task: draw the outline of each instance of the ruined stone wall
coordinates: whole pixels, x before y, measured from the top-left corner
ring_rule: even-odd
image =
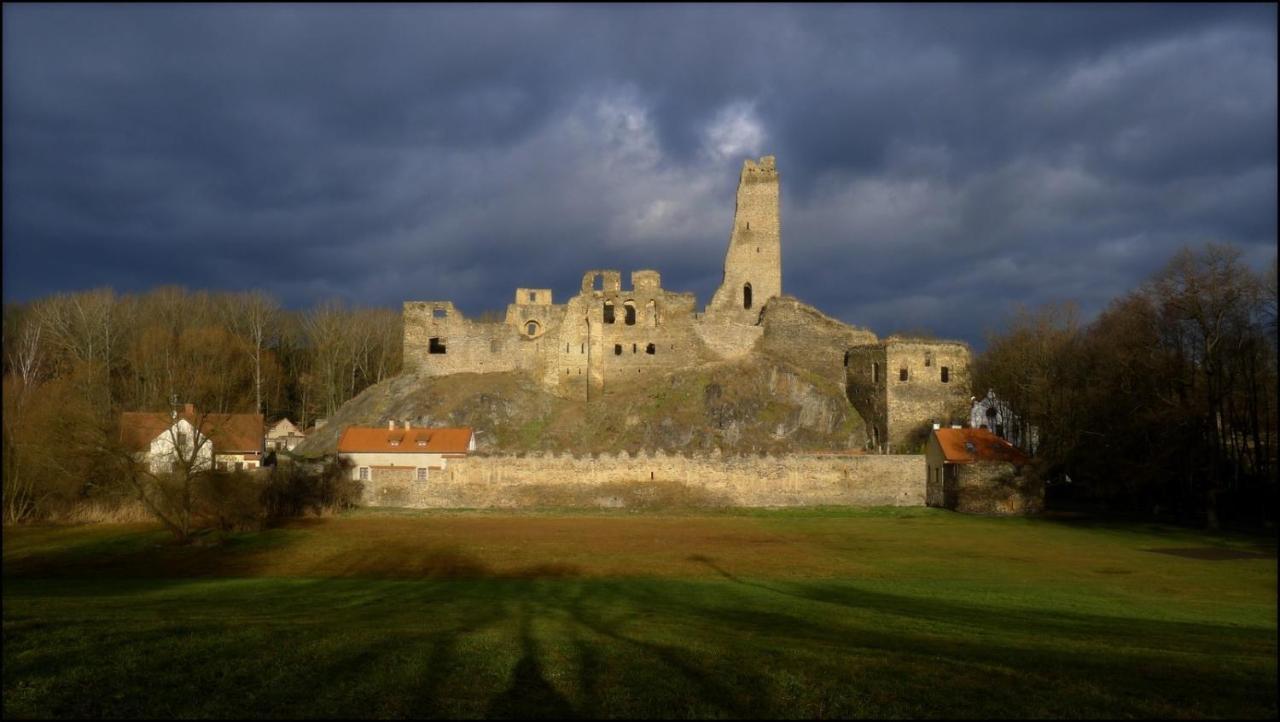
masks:
[[[1035,514],[1044,510],[1044,487],[1042,482],[1021,473],[1022,470],[1007,462],[975,462],[954,465],[955,471],[953,475],[945,475],[944,506],[959,512],[1006,515]]]
[[[880,342],[849,347],[844,360],[847,397],[868,425],[868,445],[895,453],[913,453],[921,451],[933,422],[944,425],[961,424],[967,419],[970,399],[969,366],[969,348],[962,342],[890,338]]]
[[[779,180],[774,157],[766,156],[757,161],[745,160],[738,186],[733,226],[725,260],[723,281],[706,308],[706,320],[713,323],[731,323],[753,325],[758,322],[761,308],[771,299],[782,294],[779,198]],[[750,304],[746,303],[745,290],[750,285]]]
[[[916,452],[922,448],[933,422],[943,425],[962,424],[967,420],[970,406],[969,360],[970,354],[967,345],[959,342],[928,340],[911,340],[890,338],[885,342],[887,424],[890,452]],[[942,370],[946,369],[947,381],[942,380]],[[901,379],[904,369],[908,377],[905,381]]]
[[[845,324],[790,296],[781,296],[770,301],[764,310],[762,350],[802,368],[812,369],[844,390],[846,381],[844,370],[844,352],[852,346],[877,342],[873,332]]]
[[[652,269],[632,272],[630,287],[623,287],[617,271],[590,271],[584,276],[581,292],[567,302],[557,341],[540,372],[543,383],[569,394],[585,394],[588,382],[593,392],[606,393],[613,383],[632,383],[644,376],[693,365],[710,357],[693,330],[695,300],[693,294],[669,292],[662,288],[660,275]]]
[[[465,372],[496,372],[528,369],[533,366],[540,346],[539,340],[526,338],[513,326],[503,323],[484,323],[469,320],[448,301],[414,301],[403,304],[404,340],[403,354],[405,369],[411,372],[431,376]],[[442,347],[443,353],[431,353],[431,339],[438,339],[437,351]]]
[[[585,457],[559,456],[475,456],[450,461],[444,471],[432,472],[427,482],[397,480],[367,483],[365,493],[366,504],[420,508],[514,508],[553,505],[616,506],[627,505],[628,489],[652,489],[655,485],[678,489],[699,505],[766,506],[852,505],[857,506],[923,506],[925,501],[924,456],[853,455],[717,456],[683,457],[658,453],[633,456],[625,454]]]
[[[888,443],[888,411],[887,407],[886,352],[883,343],[868,343],[848,348],[842,360],[846,387],[846,397],[864,421],[866,434],[865,441],[867,448],[880,449]]]

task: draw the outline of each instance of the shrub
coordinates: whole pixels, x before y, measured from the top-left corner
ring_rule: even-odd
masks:
[[[318,463],[297,462],[279,464],[273,467],[261,497],[266,521],[272,523],[287,518],[313,514],[329,513],[355,506],[359,501],[363,488],[363,483],[350,479],[350,462],[336,458]]]

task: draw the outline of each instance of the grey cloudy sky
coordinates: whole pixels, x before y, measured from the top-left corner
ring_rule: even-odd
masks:
[[[1274,261],[1277,235],[1277,18],[1275,5],[993,6],[423,6],[403,5],[71,6],[6,4],[3,9],[3,281],[6,302],[105,285],[131,292],[169,283],[218,290],[264,288],[295,309],[335,296],[363,305],[398,306],[404,300],[454,299],[466,313],[503,307],[517,286],[550,287],[564,301],[588,268],[656,268],[669,289],[694,291],[704,305],[720,280],[740,166],[745,157],[776,154],[782,181],[783,289],[832,315],[882,333],[917,328],[976,342],[1016,304],[1076,299],[1088,314],[1137,284],[1184,244],[1231,241],[1259,268]]]

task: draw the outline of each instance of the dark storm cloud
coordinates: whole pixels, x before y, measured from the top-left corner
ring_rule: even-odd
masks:
[[[515,286],[551,286],[563,300],[588,268],[657,268],[669,288],[694,291],[704,304],[719,281],[738,168],[749,154],[776,153],[783,180],[784,289],[843,319],[878,331],[922,328],[975,341],[1016,303],[1077,299],[1089,314],[1140,281],[1181,245],[1216,240],[1237,243],[1255,265],[1272,262],[1276,239],[1276,14],[1273,6],[508,6],[8,6],[4,7],[4,276],[6,301],[101,285],[134,291],[168,283],[218,289],[264,287],[296,307],[337,295],[359,303],[395,306],[407,299],[452,298],[470,313],[506,304]]]

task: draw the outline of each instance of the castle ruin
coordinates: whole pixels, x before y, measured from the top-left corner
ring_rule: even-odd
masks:
[[[517,371],[527,373],[554,394],[591,399],[603,396],[614,383],[634,383],[648,375],[674,372],[703,363],[738,359],[761,350],[806,368],[846,390],[853,373],[849,368],[851,358],[862,358],[870,348],[893,348],[896,354],[930,354],[944,360],[955,380],[936,387],[917,384],[907,392],[890,384],[877,387],[893,417],[875,416],[876,403],[865,403],[866,389],[848,397],[867,423],[867,447],[888,450],[907,442],[904,429],[939,420],[962,385],[967,400],[968,347],[955,342],[917,342],[884,346],[871,331],[844,324],[782,292],[779,175],[773,155],[745,161],[741,172],[722,282],[701,313],[693,293],[664,290],[657,270],[632,271],[625,288],[620,270],[589,270],[583,275],[579,293],[558,305],[547,288],[518,288],[502,322],[467,319],[450,301],[409,301],[404,304],[404,361],[407,372],[426,376]]]

